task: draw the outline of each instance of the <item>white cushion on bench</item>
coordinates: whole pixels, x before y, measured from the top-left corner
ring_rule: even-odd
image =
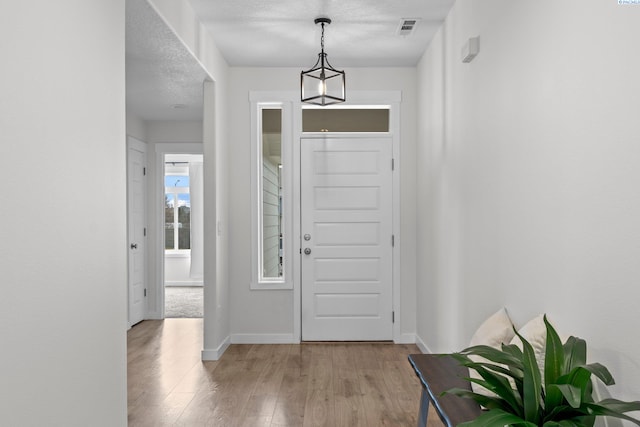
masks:
[[[500,349],[502,344],[509,344],[515,335],[514,328],[511,320],[507,313],[506,309],[503,307],[483,322],[474,334],[470,342],[470,346],[485,345]],[[494,393],[475,383],[471,383],[472,390],[477,393],[489,396],[495,396]],[[474,370],[470,370],[470,378],[481,379],[481,376]],[[471,356],[472,360],[477,361],[486,361],[486,359],[475,356]]]

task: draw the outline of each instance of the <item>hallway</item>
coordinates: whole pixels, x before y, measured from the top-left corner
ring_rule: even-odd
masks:
[[[165,286],[165,318],[203,318],[203,286],[194,287],[178,286],[171,287]]]
[[[420,352],[415,345],[396,345],[384,343],[340,343],[288,345],[232,345],[218,362],[202,362],[199,357],[202,346],[202,319],[170,319],[163,321],[145,321],[131,329],[128,334],[128,370],[129,426],[179,425],[184,426],[303,426],[309,425],[344,426],[414,426],[416,422],[421,386],[407,360],[408,354]],[[430,427],[441,426],[436,416],[432,416]]]

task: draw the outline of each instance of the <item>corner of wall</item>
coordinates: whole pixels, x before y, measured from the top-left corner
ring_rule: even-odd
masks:
[[[415,338],[415,342],[418,347],[423,354],[431,354],[433,353],[429,348],[424,341],[420,336],[416,335]]]
[[[219,360],[230,345],[232,341],[228,335],[217,348],[213,349],[203,349],[201,353],[201,361],[215,361]]]
[[[412,333],[402,333],[395,341],[396,344],[415,344],[416,342],[416,334]]]

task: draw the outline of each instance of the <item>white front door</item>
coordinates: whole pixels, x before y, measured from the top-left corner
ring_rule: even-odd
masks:
[[[302,317],[302,339],[308,341],[334,341],[389,340],[393,338],[392,325],[392,139],[387,137],[356,135],[349,137],[301,138],[301,151]]]
[[[146,265],[145,244],[146,234],[145,225],[146,211],[145,207],[146,201],[146,144],[130,137],[128,141],[128,167],[127,171],[128,215],[128,277],[129,325],[131,326],[143,320],[145,315],[145,298],[146,294],[145,277]]]

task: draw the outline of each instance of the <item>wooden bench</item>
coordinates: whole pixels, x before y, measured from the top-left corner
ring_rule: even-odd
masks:
[[[422,390],[418,420],[418,427],[426,427],[429,404],[431,402],[443,423],[448,427],[454,427],[463,422],[472,420],[478,417],[481,413],[480,407],[475,401],[448,394],[441,395],[444,391],[454,388],[461,388],[471,390],[469,382],[463,379],[469,375],[467,368],[462,366],[449,355],[435,354],[415,354],[409,356],[409,360],[422,384]]]

